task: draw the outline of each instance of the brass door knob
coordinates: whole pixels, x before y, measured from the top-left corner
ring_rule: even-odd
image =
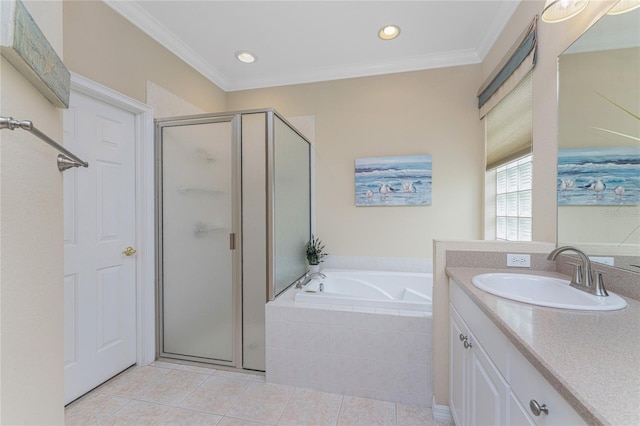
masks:
[[[131,256],[136,253],[136,250],[132,247],[128,247],[121,253],[124,254],[126,256]]]

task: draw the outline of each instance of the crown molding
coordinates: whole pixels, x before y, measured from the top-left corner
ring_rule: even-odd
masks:
[[[492,22],[488,23],[486,27],[487,29],[480,38],[477,49],[478,55],[483,61],[505,28],[520,4],[520,0],[518,1],[503,1],[499,3],[499,9],[493,16]]]
[[[276,76],[269,76],[235,81],[219,72],[191,48],[182,41],[135,2],[112,0],[102,0],[107,5],[130,22],[226,92],[326,81],[381,75],[480,63],[505,26],[498,26],[495,30],[486,32],[481,39],[478,48],[425,55],[418,55],[390,60],[385,63],[356,63],[304,72],[280,73]],[[495,14],[497,22],[507,14],[511,16],[520,2],[501,2],[501,13]],[[487,27],[494,28],[495,24]]]
[[[230,83],[228,91],[237,91],[298,84],[303,84],[326,81],[366,77],[379,75],[399,73],[480,63],[481,61],[475,49],[470,49],[427,55],[418,55],[390,60],[386,63],[359,63],[309,71],[280,74],[276,77],[269,77],[244,80]]]
[[[149,14],[135,2],[127,1],[107,0],[103,0],[103,2],[138,28],[170,51],[223,90],[227,92],[229,85],[228,79],[214,68],[198,54]]]

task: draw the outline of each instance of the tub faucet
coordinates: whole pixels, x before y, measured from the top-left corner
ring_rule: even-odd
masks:
[[[303,276],[296,281],[296,285],[295,288],[299,289],[303,287],[307,284],[314,278],[317,276],[319,276],[324,279],[326,278],[326,275],[320,272],[315,272],[307,271],[304,276]]]
[[[601,272],[597,272],[595,283],[592,276],[591,267],[591,263],[587,255],[577,248],[569,246],[565,246],[557,248],[550,253],[547,260],[555,261],[558,255],[566,251],[571,251],[577,254],[581,260],[581,264],[574,264],[575,270],[570,285],[575,288],[582,290],[597,296],[609,296],[605,288]]]

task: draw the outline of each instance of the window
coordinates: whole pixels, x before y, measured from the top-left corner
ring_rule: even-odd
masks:
[[[532,156],[529,155],[496,168],[496,239],[512,241],[531,241],[532,237]]]
[[[485,207],[484,211],[485,238],[512,241],[532,241],[532,84],[531,71],[518,85],[494,106],[484,117],[486,137]]]

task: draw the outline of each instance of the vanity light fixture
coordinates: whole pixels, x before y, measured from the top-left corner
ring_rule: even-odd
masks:
[[[237,51],[235,55],[237,59],[241,62],[246,63],[252,63],[256,61],[256,56],[252,53],[248,51]]]
[[[571,18],[581,12],[588,4],[589,0],[547,0],[541,16],[543,21],[549,23],[557,23]]]
[[[378,35],[381,39],[386,40],[391,40],[397,37],[400,33],[400,29],[398,26],[394,25],[388,25],[380,29]]]
[[[640,0],[621,0],[611,8],[607,13],[609,15],[617,15],[625,13],[633,10],[640,7]]]

